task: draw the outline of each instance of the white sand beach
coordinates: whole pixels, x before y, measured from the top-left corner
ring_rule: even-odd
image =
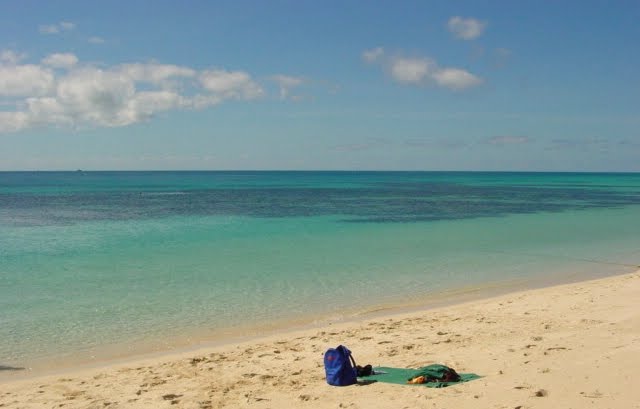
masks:
[[[608,278],[513,293],[483,300],[439,308],[337,324],[190,352],[127,362],[122,364],[0,383],[0,408],[372,408],[640,408],[640,391],[637,374],[640,364],[640,272]],[[396,367],[418,367],[440,362],[462,372],[481,374],[481,379],[440,389],[379,383],[338,387],[327,386],[324,378],[323,355],[326,349],[341,344],[349,346],[358,363]]]

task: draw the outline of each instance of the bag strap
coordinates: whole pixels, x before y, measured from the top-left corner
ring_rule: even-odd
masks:
[[[351,361],[353,365],[354,370],[356,370],[357,366],[355,361],[351,353],[348,354]]]
[[[353,366],[354,370],[356,370],[357,366],[355,360],[352,355],[351,351],[349,349],[342,345],[341,345],[337,348],[339,349],[343,352],[342,353],[348,356]]]

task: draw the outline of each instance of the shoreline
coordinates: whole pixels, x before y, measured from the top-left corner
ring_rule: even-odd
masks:
[[[335,313],[328,317],[326,313],[307,314],[295,320],[287,319],[277,320],[261,325],[249,324],[212,331],[193,331],[180,336],[164,339],[162,346],[156,341],[125,342],[117,344],[107,344],[91,349],[42,358],[25,367],[17,363],[0,362],[0,367],[15,368],[0,372],[0,385],[6,382],[33,379],[49,376],[62,375],[79,371],[97,369],[149,359],[159,359],[201,350],[255,341],[273,336],[290,334],[306,330],[314,330],[341,323],[352,323],[356,324],[369,319],[378,319],[405,313],[423,313],[440,308],[489,299],[508,294],[628,274],[640,267],[623,264],[607,263],[616,266],[615,271],[589,270],[557,272],[535,277],[512,278],[507,280],[491,281],[481,285],[471,285],[454,287],[402,301],[398,299],[347,310],[342,313]]]
[[[401,395],[414,407],[430,403],[424,399],[439,399],[461,407],[499,407],[498,403],[514,407],[518,396],[529,407],[549,407],[549,401],[535,395],[540,389],[554,397],[553,406],[585,406],[588,400],[613,407],[628,408],[640,401],[632,376],[640,363],[640,314],[635,307],[640,296],[640,269],[630,273],[592,280],[513,292],[493,297],[425,310],[388,313],[356,320],[331,323],[321,327],[283,332],[245,341],[125,361],[98,367],[79,369],[30,378],[4,381],[0,401],[6,407],[35,407],[41,404],[65,403],[65,407],[119,406],[124,407],[300,407],[336,407],[341,403],[370,401],[368,406],[397,407],[396,395]],[[444,363],[462,372],[477,372],[483,379],[439,391],[383,384],[363,388],[331,388],[323,381],[322,352],[343,342],[353,351],[358,363],[404,367],[416,367],[435,362]],[[612,366],[617,376],[602,375]]]
[[[47,357],[35,362],[34,367],[27,367],[0,361],[0,368],[15,368],[0,372],[0,385],[7,382],[35,379],[50,376],[59,376],[80,371],[100,369],[118,365],[124,365],[150,359],[159,359],[186,354],[201,350],[257,341],[275,336],[293,334],[301,331],[316,330],[339,324],[357,324],[367,320],[385,318],[407,313],[426,313],[431,310],[486,300],[510,294],[624,275],[636,270],[639,266],[617,264],[615,271],[603,272],[599,270],[557,273],[535,277],[515,278],[507,280],[491,281],[482,285],[472,285],[447,289],[422,295],[429,298],[428,302],[419,297],[403,302],[396,300],[348,310],[341,314],[334,314],[328,318],[325,313],[309,314],[296,320],[286,319],[273,321],[259,326],[252,324],[228,328],[218,331],[190,332],[182,336],[165,340],[161,348],[157,341],[100,345],[95,351],[72,352],[58,357]]]

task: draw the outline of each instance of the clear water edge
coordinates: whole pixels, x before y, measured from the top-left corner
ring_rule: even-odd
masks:
[[[309,314],[295,319],[277,320],[265,324],[241,325],[223,330],[209,331],[195,329],[163,339],[161,343],[153,340],[104,344],[94,349],[72,351],[65,354],[40,358],[28,367],[15,367],[19,370],[0,372],[0,382],[24,380],[55,375],[60,376],[83,370],[95,369],[161,357],[179,356],[226,345],[255,341],[273,336],[286,337],[299,331],[314,329],[324,329],[338,323],[356,323],[371,319],[392,317],[396,315],[415,312],[426,312],[433,309],[490,298],[511,293],[585,281],[640,271],[640,266],[608,265],[606,269],[595,267],[590,271],[583,270],[560,273],[556,272],[541,276],[492,282],[477,286],[454,288],[429,295],[429,301],[415,297],[408,301],[404,300],[390,301],[360,306],[329,315],[324,313]]]
[[[3,199],[17,200],[15,208],[0,201],[0,324],[0,336],[5,342],[0,365],[26,366],[30,371],[3,371],[0,376],[13,378],[86,365],[98,365],[118,359],[186,349],[415,308],[426,308],[515,290],[634,271],[640,260],[639,176],[626,174],[622,181],[614,175],[499,175],[455,174],[443,184],[424,184],[432,175],[416,173],[397,175],[310,174],[272,175],[213,175],[217,186],[210,186],[209,174],[194,174],[194,180],[183,181],[183,173],[166,175],[107,175],[82,186],[69,188],[69,173],[36,180],[40,189],[14,180],[0,184]],[[172,199],[151,202],[120,193],[124,187],[140,193],[187,192],[192,188],[206,189],[192,199],[201,207],[181,209],[183,202]],[[211,197],[229,199],[234,208],[216,208],[214,214],[206,214]],[[219,185],[236,185],[240,178],[248,196],[219,190]],[[317,187],[343,187],[328,196]],[[86,192],[107,191],[97,202]],[[276,191],[251,190],[266,185],[279,187]],[[408,190],[398,189],[388,181],[404,183]],[[414,202],[416,196],[429,198],[428,204]],[[423,220],[435,207],[440,213]],[[289,200],[305,206],[289,207]],[[474,200],[481,207],[466,208]],[[255,199],[267,199],[269,208]],[[115,194],[119,201],[108,203]]]

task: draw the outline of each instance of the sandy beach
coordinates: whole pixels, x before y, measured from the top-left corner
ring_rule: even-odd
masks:
[[[0,408],[234,408],[428,408],[640,408],[637,372],[640,367],[640,272],[590,281],[519,292],[488,299],[429,310],[398,314],[277,335],[251,341],[97,368],[72,371],[44,377],[5,381],[0,386]],[[473,372],[483,377],[477,380],[440,389],[379,383],[334,387],[326,385],[322,360],[325,350],[343,343],[352,350],[358,363],[393,367],[414,368],[440,362],[462,372]]]

